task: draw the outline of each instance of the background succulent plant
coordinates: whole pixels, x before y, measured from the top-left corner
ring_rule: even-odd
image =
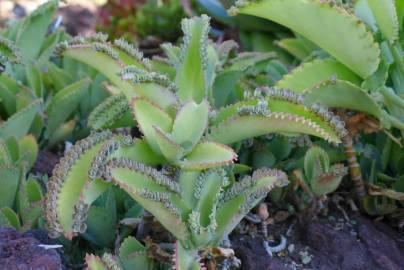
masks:
[[[354,1],[314,1],[239,1],[229,11],[233,13],[253,15],[273,21],[289,28],[296,34],[296,38],[288,38],[279,40],[278,44],[301,61],[301,64],[275,84],[279,87],[284,87],[298,93],[305,92],[305,105],[317,103],[342,110],[352,110],[367,115],[371,118],[377,119],[376,124],[368,120],[364,120],[366,132],[376,132],[380,129],[390,134],[389,130],[395,130],[395,142],[400,145],[402,140],[400,133],[403,129],[401,113],[401,67],[402,63],[400,35],[402,26],[399,19],[402,12],[400,5],[394,1],[385,1],[381,2],[368,0]],[[366,193],[365,188],[355,155],[355,146],[351,137],[347,136],[344,141],[349,162],[351,178],[355,183],[359,197],[363,198]],[[349,113],[344,116],[345,121],[349,121]],[[315,16],[309,16],[310,12],[316,12]],[[350,134],[358,134],[354,128]]]

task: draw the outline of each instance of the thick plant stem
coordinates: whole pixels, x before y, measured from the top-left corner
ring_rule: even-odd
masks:
[[[404,109],[404,101],[401,97],[394,93],[394,92],[392,89],[385,86],[384,86],[380,88],[380,91],[384,97],[385,98],[392,103],[398,107],[402,109]]]
[[[177,241],[175,245],[175,253],[173,259],[173,269],[178,270],[206,270],[206,267],[202,264],[200,263],[200,259],[197,250],[188,250],[186,249]]]
[[[366,195],[366,190],[359,165],[356,157],[356,153],[353,146],[353,141],[351,136],[349,135],[348,135],[343,138],[343,143],[345,148],[345,152],[347,157],[348,165],[351,179],[354,185],[356,190],[356,195],[361,203],[363,199]]]
[[[402,122],[397,118],[387,113],[384,113],[383,117],[384,116],[389,122],[390,120],[390,122],[392,126],[397,128],[401,130],[404,130],[404,123]]]

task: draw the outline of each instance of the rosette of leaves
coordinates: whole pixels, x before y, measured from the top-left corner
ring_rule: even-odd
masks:
[[[329,158],[327,153],[320,147],[314,146],[308,150],[305,156],[304,161],[304,171],[305,179],[314,195],[318,197],[329,194],[337,189],[342,179],[346,174],[346,169],[343,164],[335,164],[331,166]]]
[[[94,107],[91,103],[104,98],[103,93],[93,94],[93,88],[98,88],[101,77],[88,70],[84,70],[74,63],[66,61],[62,65],[52,61],[51,57],[58,42],[69,38],[59,26],[60,22],[60,17],[53,19],[58,5],[58,1],[52,0],[40,6],[31,14],[20,20],[10,22],[8,27],[0,33],[0,62],[4,68],[0,75],[0,117],[6,121],[1,123],[0,137],[14,136],[20,138],[29,132],[39,139],[41,146],[50,145],[62,140],[71,134],[77,123],[74,116],[83,115]],[[90,78],[94,78],[95,83],[89,88]],[[74,73],[79,71],[83,73],[78,75]],[[78,109],[79,113],[75,113]]]
[[[104,131],[94,133],[74,145],[55,168],[49,183],[45,206],[45,216],[51,236],[56,237],[61,234],[70,239],[80,233],[85,233],[87,226],[86,219],[92,203],[112,185],[119,186],[156,218],[177,240],[174,258],[176,269],[201,269],[199,252],[217,246],[224,236],[229,234],[249,210],[265,197],[272,188],[285,186],[287,180],[286,175],[280,171],[263,167],[238,180],[233,169],[237,155],[231,145],[240,141],[270,133],[281,133],[287,135],[304,133],[320,137],[332,143],[339,143],[346,132],[342,121],[323,107],[305,107],[303,96],[284,89],[257,88],[253,95],[246,94],[237,102],[225,107],[216,105],[212,90],[223,55],[208,41],[209,21],[207,15],[183,20],[182,27],[184,34],[183,43],[180,48],[166,45],[168,59],[150,62],[143,58],[133,46],[122,40],[117,40],[112,43],[92,37],[86,38],[79,37],[58,46],[58,52],[61,56],[74,59],[95,68],[110,80],[110,96],[91,117],[90,126]],[[108,127],[133,126],[136,122],[143,137],[138,139],[107,131]],[[238,65],[244,66],[246,62],[240,61]],[[100,260],[90,260],[96,265]]]
[[[299,207],[306,211],[310,211],[307,217],[311,217],[315,216],[324,208],[324,204],[327,200],[327,195],[335,191],[339,186],[343,178],[347,173],[347,168],[341,163],[331,165],[330,159],[328,153],[322,148],[318,146],[311,146],[303,157],[303,169],[294,169],[293,174],[293,178],[295,185],[301,187],[303,193],[300,197],[300,203]],[[292,192],[296,193],[296,189]],[[307,206],[308,203],[310,207]]]

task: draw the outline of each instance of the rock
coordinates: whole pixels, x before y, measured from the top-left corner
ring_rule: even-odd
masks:
[[[313,222],[301,226],[301,230],[300,234],[304,243],[312,249],[312,259],[311,266],[317,269],[322,269],[326,270],[339,269],[360,270],[364,269],[373,270],[404,270],[403,262],[404,262],[403,252],[400,252],[396,242],[392,238],[376,228],[368,219],[360,218],[358,221],[357,236],[352,234],[351,230],[335,230],[330,224],[318,222]]]
[[[58,270],[62,269],[61,259],[57,251],[53,249],[49,249],[47,250],[38,246],[41,242],[32,236],[19,234],[16,230],[9,228],[0,228],[0,261],[1,269],[26,270],[38,269],[45,270]]]
[[[248,237],[241,239],[237,239],[236,241],[232,242],[232,246],[235,252],[237,258],[241,259],[241,270],[292,270],[292,268],[285,266],[281,259],[275,257],[271,257],[268,255],[263,247],[262,240],[261,238],[253,238]]]

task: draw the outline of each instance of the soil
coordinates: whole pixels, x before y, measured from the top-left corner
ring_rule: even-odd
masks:
[[[22,234],[11,228],[0,228],[0,261],[1,269],[16,270],[58,270],[62,269],[61,259],[58,253],[55,249],[46,249],[37,245],[44,244],[52,244],[44,231],[32,231]]]
[[[53,169],[59,161],[60,157],[60,155],[58,155],[48,150],[41,150],[38,155],[37,159],[33,167],[32,172],[32,173],[37,174],[45,174],[49,176],[53,175],[51,174]]]
[[[284,270],[301,269],[332,270],[404,270],[404,233],[395,230],[383,223],[355,213],[346,220],[337,215],[333,215],[308,222],[300,222],[295,219],[290,218],[282,222],[267,226],[270,235],[269,239],[282,235],[287,238],[286,248],[270,257],[263,246],[263,237],[252,234],[248,235],[235,234],[232,238],[232,245],[238,258],[242,261],[241,269],[246,270]],[[275,240],[270,246],[278,245]]]
[[[87,35],[94,32],[95,27],[96,23],[95,8],[92,9],[88,7],[80,5],[69,5],[59,9],[58,14],[62,16],[63,20],[63,24],[66,28],[67,33],[73,36],[80,35]]]

